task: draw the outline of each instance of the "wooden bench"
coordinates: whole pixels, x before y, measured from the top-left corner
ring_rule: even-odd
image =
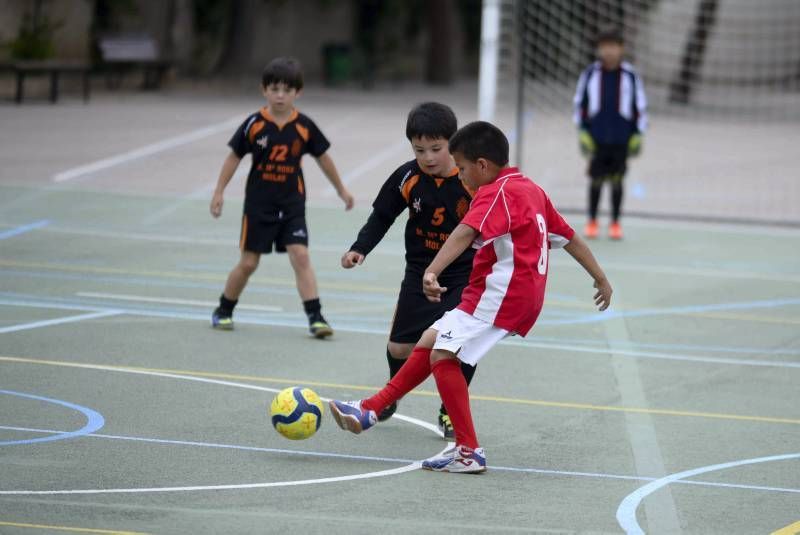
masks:
[[[90,65],[84,62],[61,60],[19,60],[2,65],[3,69],[14,72],[16,76],[16,86],[15,103],[20,104],[24,99],[24,88],[25,78],[30,75],[47,75],[50,79],[49,101],[56,104],[59,94],[59,82],[61,74],[77,74],[82,77],[83,89],[83,98],[86,103],[89,99],[90,93],[90,82],[89,77]]]
[[[112,88],[119,87],[123,71],[129,67],[141,67],[144,71],[143,89],[154,89],[160,86],[164,72],[171,67],[171,61],[162,57],[156,40],[146,35],[133,35],[129,36],[110,36],[101,38],[97,41],[103,65],[108,68],[107,74],[112,74],[117,77],[107,76],[108,85]]]

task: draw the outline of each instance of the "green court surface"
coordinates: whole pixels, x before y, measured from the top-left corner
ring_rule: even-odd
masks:
[[[340,431],[326,412],[321,430],[308,441],[290,442],[272,430],[266,411],[274,392],[292,385],[309,386],[325,398],[352,399],[367,396],[386,381],[385,344],[404,265],[401,220],[361,268],[346,272],[338,262],[369,213],[369,201],[391,169],[411,156],[401,132],[407,103],[395,95],[353,119],[346,97],[310,93],[306,107],[339,147],[335,160],[358,197],[358,208],[345,213],[309,160],[311,250],[325,313],[337,332],[328,342],[310,339],[287,258],[267,255],[244,293],[233,332],[213,331],[208,321],[227,274],[236,261],[242,181],[234,180],[220,221],[208,216],[209,194],[236,118],[258,105],[258,100],[143,96],[121,103],[99,97],[89,106],[2,108],[0,199],[0,533],[457,533],[636,533],[797,533],[800,523],[800,229],[627,219],[625,241],[590,243],[615,287],[613,306],[603,314],[593,310],[591,281],[565,252],[552,252],[546,307],[531,335],[502,342],[481,362],[471,389],[473,416],[490,465],[486,475],[466,476],[422,472],[415,463],[447,447],[434,428],[439,400],[431,379],[401,402],[399,416],[358,437]],[[206,135],[183,139],[203,127]],[[583,219],[568,215],[576,229]]]

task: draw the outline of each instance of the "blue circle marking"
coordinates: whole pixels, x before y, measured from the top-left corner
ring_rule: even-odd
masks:
[[[0,446],[16,445],[49,442],[69,439],[88,435],[97,431],[103,427],[105,423],[104,417],[99,413],[91,409],[65,401],[48,398],[19,392],[4,390],[0,390],[0,394],[8,395],[37,400],[63,406],[81,413],[86,417],[87,421],[83,427],[75,431],[59,433],[43,437],[28,439],[8,441],[0,441]]]

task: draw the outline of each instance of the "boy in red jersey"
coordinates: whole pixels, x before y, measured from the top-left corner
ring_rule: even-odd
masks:
[[[329,407],[340,428],[359,433],[377,423],[377,413],[410,391],[432,374],[455,430],[456,447],[422,463],[423,468],[434,471],[476,473],[486,471],[486,457],[476,437],[471,416],[467,386],[459,362],[475,365],[497,343],[510,334],[526,335],[536,321],[543,305],[550,247],[563,247],[594,279],[596,305],[603,311],[609,306],[612,290],[608,280],[587,246],[555,209],[543,190],[513,167],[508,167],[508,141],[501,131],[491,124],[479,121],[464,126],[450,139],[450,148],[463,182],[477,191],[469,210],[427,269],[423,279],[424,292],[435,303],[446,289],[438,284],[438,275],[469,246],[477,249],[469,284],[463,291],[460,305],[431,326],[423,335],[408,360],[395,377],[377,394],[367,399],[347,402],[332,400]]]

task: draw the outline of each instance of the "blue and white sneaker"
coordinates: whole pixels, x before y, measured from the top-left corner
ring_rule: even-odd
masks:
[[[350,432],[357,434],[374,426],[378,420],[378,416],[376,412],[372,410],[361,409],[362,401],[343,401],[331,400],[329,403],[331,413],[339,427]]]
[[[457,446],[443,452],[440,456],[433,457],[422,462],[422,468],[428,470],[441,472],[464,473],[481,473],[486,471],[486,458],[483,448],[472,449],[465,446]]]
[[[232,316],[228,314],[223,313],[219,307],[217,307],[212,314],[212,328],[220,330],[233,330],[234,326]]]

